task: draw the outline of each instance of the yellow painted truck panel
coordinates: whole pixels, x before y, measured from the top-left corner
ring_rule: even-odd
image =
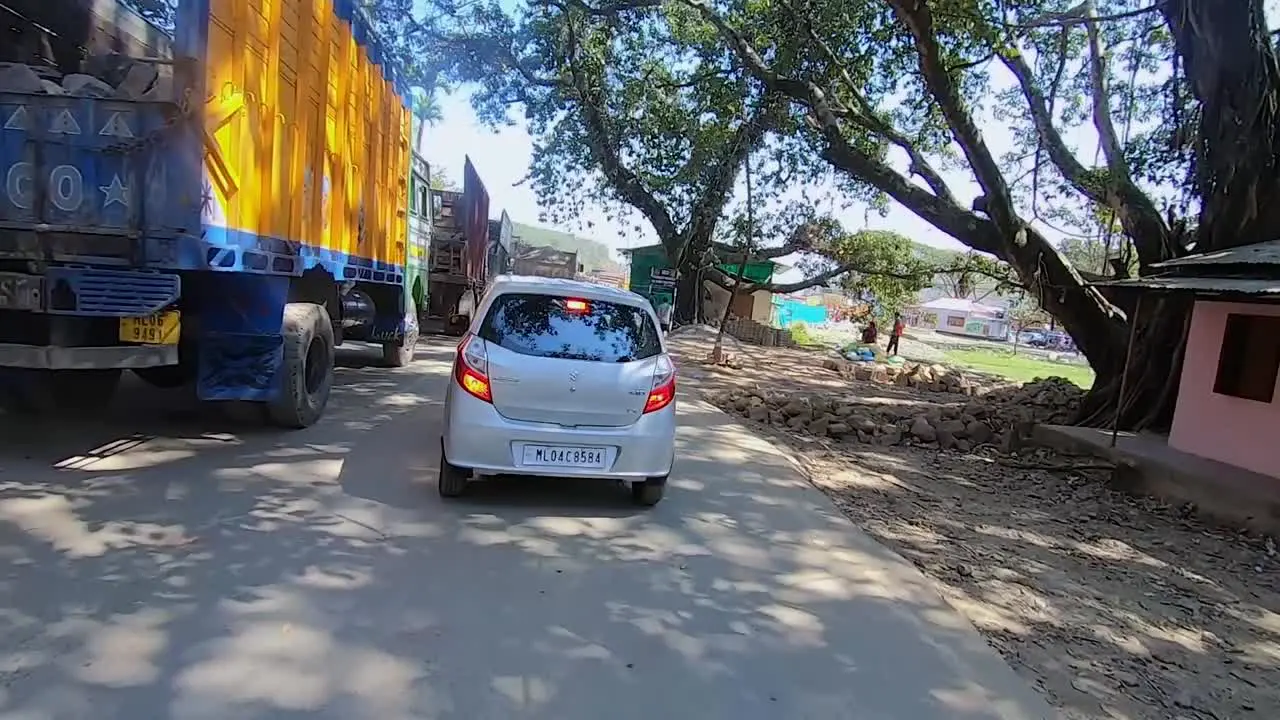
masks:
[[[368,261],[403,268],[406,262],[408,187],[410,155],[410,111],[372,36],[346,0],[210,0],[206,57],[208,101],[205,106],[205,172],[208,180],[205,223],[228,228],[229,235],[283,239],[300,243],[306,252],[337,255],[345,263]]]

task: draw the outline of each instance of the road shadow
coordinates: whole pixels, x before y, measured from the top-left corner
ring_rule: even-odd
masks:
[[[0,461],[0,649],[0,717],[221,719],[234,718],[594,718],[932,718],[1042,717],[1033,698],[912,567],[859,533],[798,474],[795,463],[709,406],[682,394],[677,464],[666,501],[649,511],[634,508],[608,484],[502,479],[455,503],[436,496],[440,391],[447,380],[449,348],[430,347],[403,372],[344,375],[342,392],[327,420],[303,432],[247,435],[178,428],[107,458],[62,469],[48,460]]]

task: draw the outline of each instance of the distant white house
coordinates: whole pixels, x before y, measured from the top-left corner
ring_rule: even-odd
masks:
[[[984,305],[968,299],[943,297],[931,300],[908,309],[906,319],[910,325],[946,333],[1000,340],[1007,339],[1009,330],[1006,308],[1000,306]]]

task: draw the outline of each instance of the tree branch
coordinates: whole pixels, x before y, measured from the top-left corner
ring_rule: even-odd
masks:
[[[1004,234],[1013,239],[1021,229],[1022,223],[1017,217],[1010,192],[1002,172],[960,94],[942,59],[929,6],[915,0],[889,0],[898,18],[914,36],[920,69],[926,85],[952,130],[952,134],[964,153],[985,196],[988,214]]]
[[[738,288],[738,292],[749,294],[762,290],[777,294],[785,294],[823,284],[848,272],[855,271],[860,267],[862,263],[850,263],[837,266],[829,270],[809,278],[795,282],[782,284],[770,283],[744,283]],[[717,267],[713,265],[706,268],[704,277],[724,289],[728,290],[732,288],[733,278]]]
[[[1055,126],[1050,104],[1035,79],[1032,69],[1015,45],[1011,50],[1000,54],[1002,61],[1017,81],[1029,108],[1039,140],[1043,143],[1050,159],[1067,182],[1091,202],[1112,209],[1116,212],[1127,235],[1131,236],[1138,251],[1140,265],[1144,267],[1174,256],[1169,228],[1150,197],[1132,181],[1110,117],[1109,103],[1105,97],[1105,82],[1093,81],[1093,118],[1104,148],[1110,170],[1103,175],[1083,165],[1067,145]],[[1105,67],[1095,67],[1091,60],[1091,73],[1105,71]]]
[[[1197,233],[1197,251],[1217,250],[1270,240],[1280,219],[1280,205],[1272,200],[1280,190],[1280,136],[1275,132],[1280,120],[1275,91],[1280,84],[1280,62],[1274,42],[1267,32],[1262,2],[1203,3],[1186,0],[1167,0],[1160,6],[1183,66],[1188,86],[1200,105],[1196,167],[1196,182],[1201,204]]]
[[[1086,19],[1085,25],[1089,48],[1089,67],[1093,122],[1099,137],[1100,146],[1114,181],[1132,183],[1127,162],[1112,117],[1107,79],[1107,58],[1102,46],[1097,19],[1097,11],[1093,0],[1085,0],[1083,13]]]
[[[792,3],[783,1],[788,10],[803,26],[810,41],[814,43],[832,66],[837,69],[845,90],[853,99],[856,109],[848,112],[848,117],[871,132],[878,133],[905,152],[910,162],[909,172],[922,178],[940,200],[958,205],[953,193],[941,176],[910,139],[896,129],[878,113],[860,89],[860,85],[854,80],[845,63],[841,61],[832,48],[817,32],[809,16],[800,12]]]
[[[844,136],[839,116],[824,91],[811,81],[784,77],[769,66],[751,43],[703,0],[680,0],[699,12],[726,40],[749,73],[769,89],[783,94],[807,108],[811,125],[823,138],[825,145],[821,155],[834,166],[885,193],[931,224],[976,249],[996,253],[998,247],[992,223],[954,203],[949,203],[930,192],[914,184],[887,164],[859,149]]]
[[[637,174],[625,165],[618,150],[620,143],[612,137],[608,129],[608,122],[600,110],[604,105],[599,88],[593,88],[579,66],[577,35],[573,21],[566,18],[567,47],[565,57],[573,88],[580,100],[581,117],[587,130],[587,141],[595,159],[622,199],[636,208],[650,221],[659,237],[664,239],[678,236],[678,230],[668,211],[644,185]]]
[[[688,227],[677,251],[677,257],[682,257],[689,243],[697,239],[709,239],[728,202],[740,169],[747,158],[759,145],[767,133],[776,127],[780,114],[785,108],[785,104],[775,93],[768,93],[759,106],[736,130],[727,151],[723,153],[712,174],[712,179],[698,203],[693,207]]]
[[[1049,13],[1022,24],[998,24],[1011,29],[1030,29],[1054,26],[1066,27],[1085,23],[1112,22],[1137,17],[1155,12],[1160,9],[1163,3],[1158,3],[1137,9],[1099,16],[1091,0],[1086,0],[1079,5],[1060,13]]]

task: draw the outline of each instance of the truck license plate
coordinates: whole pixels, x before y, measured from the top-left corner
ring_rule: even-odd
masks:
[[[597,468],[605,467],[605,450],[601,448],[566,447],[557,446],[525,445],[523,453],[523,461],[525,465]]]
[[[42,277],[18,273],[0,273],[0,309],[15,310],[38,310],[42,308]]]
[[[178,343],[180,335],[180,313],[176,311],[165,311],[150,316],[121,318],[119,322],[119,338],[121,342],[164,345],[173,345]]]

